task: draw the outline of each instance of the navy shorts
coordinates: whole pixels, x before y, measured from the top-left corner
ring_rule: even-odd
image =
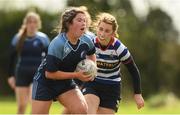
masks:
[[[101,107],[113,109],[116,113],[117,111],[119,106],[120,98],[121,100],[120,95],[120,84],[118,84],[112,85],[99,83],[95,81],[91,82],[88,82],[84,83],[82,91],[83,93],[83,95],[89,94],[93,94],[99,97],[100,99],[100,104],[99,106]]]
[[[16,82],[16,86],[23,86],[27,87],[28,86],[33,82],[33,78],[37,68],[32,68],[34,67],[30,68],[29,67],[27,68],[21,67],[17,69],[15,74]]]
[[[72,89],[75,89],[77,87],[75,83],[70,79],[66,80],[50,80],[50,83],[46,82],[40,82],[36,80],[33,81],[33,88],[32,95],[32,99],[37,100],[45,101],[52,100],[56,99],[59,95],[63,93]]]

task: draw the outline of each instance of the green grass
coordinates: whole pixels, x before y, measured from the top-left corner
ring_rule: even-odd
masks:
[[[116,114],[180,114],[180,101],[177,99],[172,97],[168,99],[169,98],[165,98],[162,96],[158,96],[160,97],[154,97],[151,99],[145,101],[145,107],[139,111],[136,107],[135,103],[132,100],[131,102],[125,99],[121,101],[121,103],[119,107],[118,113]],[[16,113],[17,105],[16,107],[15,97],[2,97],[1,95],[0,100],[0,114],[14,114]],[[52,105],[50,110],[50,114],[57,114],[61,113],[61,112],[63,108],[58,102],[54,102]],[[30,113],[30,106],[28,106],[26,113]]]

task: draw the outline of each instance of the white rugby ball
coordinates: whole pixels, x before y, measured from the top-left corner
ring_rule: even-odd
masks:
[[[76,67],[76,71],[84,71],[85,75],[90,75],[91,77],[95,77],[97,74],[97,67],[95,63],[96,62],[91,61],[93,60],[87,59],[83,59],[85,60],[82,60],[78,63]]]

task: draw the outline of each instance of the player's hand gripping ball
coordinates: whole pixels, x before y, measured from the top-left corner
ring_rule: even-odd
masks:
[[[76,71],[84,71],[84,74],[89,76],[94,77],[97,75],[97,67],[95,63],[96,62],[91,61],[93,60],[87,59],[83,59],[85,60],[82,60],[78,63],[76,67]]]

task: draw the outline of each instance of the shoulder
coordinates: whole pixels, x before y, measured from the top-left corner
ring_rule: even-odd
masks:
[[[120,48],[124,48],[122,49],[127,48],[122,42],[120,42],[122,41],[117,38],[114,38],[114,40],[113,44],[116,49]]]
[[[92,35],[85,33],[82,37],[81,35],[81,39],[80,37],[81,41],[82,41],[86,43],[93,43],[93,41],[94,37]]]
[[[88,37],[93,40],[93,38],[94,40],[96,36],[93,32],[87,31],[84,35]]]
[[[114,38],[113,46],[114,45],[116,45],[120,46],[122,43],[118,38]]]
[[[91,49],[95,47],[93,41],[93,40],[89,35],[85,34],[80,38],[81,42],[81,43],[85,44]]]
[[[39,37],[44,38],[48,38],[48,37],[45,33],[41,32],[37,32],[36,35]]]
[[[54,45],[57,46],[55,45],[61,46],[66,42],[68,41],[64,38],[64,33],[61,33],[59,34],[55,37],[53,39],[50,44],[50,45]]]
[[[41,40],[44,45],[47,46],[48,45],[50,41],[48,36],[46,34],[42,32],[37,32],[36,35],[37,38]]]
[[[115,38],[114,41],[114,46],[118,55],[122,58],[120,59],[123,60],[127,59],[130,55],[130,53],[127,47],[117,38]]]
[[[11,45],[15,46],[19,40],[18,34],[15,34],[12,39],[11,44]]]
[[[67,40],[65,39],[63,33],[62,33],[58,35],[51,41],[51,42],[48,49],[48,54],[52,55],[56,55],[59,53],[57,52],[62,52],[65,44]]]

